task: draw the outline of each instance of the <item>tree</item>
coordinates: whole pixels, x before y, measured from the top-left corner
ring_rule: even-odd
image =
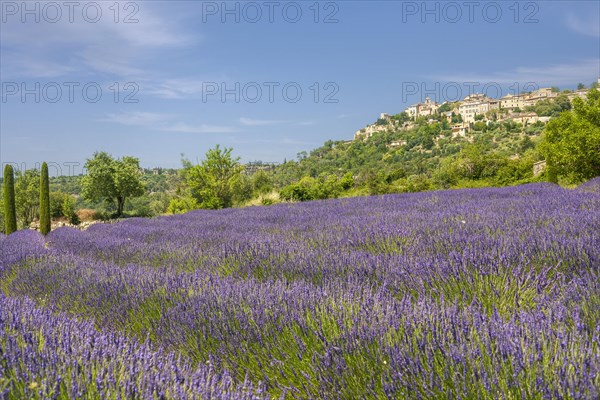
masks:
[[[191,197],[194,199],[200,208],[215,209],[231,207],[233,203],[236,185],[241,178],[244,168],[239,162],[239,158],[233,158],[231,154],[233,150],[232,148],[221,148],[218,144],[214,149],[210,149],[206,154],[206,159],[202,161],[200,165],[190,166],[190,163],[185,163],[184,179],[189,189]]]
[[[141,180],[141,175],[138,158],[129,156],[125,156],[120,159],[113,159],[112,156],[105,152],[96,152],[92,159],[88,159],[85,165],[87,173],[82,180],[82,193],[84,198],[95,201],[104,200],[115,203],[117,208],[116,217],[122,216],[125,203],[128,198],[140,196],[144,194],[144,186]]]
[[[166,211],[171,214],[182,214],[195,209],[199,208],[199,207],[194,198],[188,197],[181,197],[179,198],[175,198],[171,200]]]
[[[448,102],[444,102],[438,109],[437,112],[440,113],[447,112],[451,111],[453,106],[452,103]]]
[[[40,232],[44,235],[48,234],[51,229],[50,201],[49,181],[48,168],[46,162],[43,162],[41,169],[40,184]]]
[[[535,146],[534,142],[530,139],[531,138],[527,135],[523,137],[519,143],[519,151],[520,153],[524,153],[529,149],[534,148]]]
[[[54,191],[49,194],[50,202],[50,214],[51,218],[60,218],[64,216],[62,206],[64,202],[66,197],[70,196],[69,194],[62,192],[58,191]]]
[[[351,172],[348,172],[341,178],[340,183],[342,190],[347,190],[351,189],[354,185],[354,179]]]
[[[539,143],[539,151],[546,159],[549,170],[554,174],[565,177],[574,181],[583,181],[600,175],[600,91],[593,89],[588,92],[586,100],[576,98],[573,102],[573,109],[560,114],[558,118],[549,121],[542,138]]]
[[[4,197],[3,201],[4,205],[5,233],[7,236],[17,230],[16,210],[15,203],[14,172],[12,165],[6,164],[4,171]]]
[[[582,83],[578,83],[577,86],[577,90],[580,90],[585,89],[585,85]]]
[[[406,122],[410,120],[410,116],[405,112],[402,112],[393,116],[392,115],[392,119],[396,120],[399,125],[403,125]]]
[[[252,180],[253,190],[260,195],[268,193],[273,189],[273,183],[271,178],[264,170],[260,170],[252,175]]]
[[[36,169],[30,169],[32,170],[19,171],[16,173],[15,188],[15,195],[17,216],[21,226],[24,228],[28,228],[32,221],[33,221],[39,216],[40,184],[40,171]]]

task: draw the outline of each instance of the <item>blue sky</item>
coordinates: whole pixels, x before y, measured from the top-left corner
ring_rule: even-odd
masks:
[[[555,86],[572,89],[579,81],[588,85],[600,77],[600,1],[486,2],[357,1],[319,2],[205,2],[197,1],[75,2],[73,6],[56,3],[29,1],[25,9],[22,2],[1,1],[0,78],[2,85],[0,104],[0,160],[29,168],[44,160],[62,168],[62,173],[77,172],[94,151],[104,150],[116,156],[135,155],[143,166],[179,167],[181,152],[194,161],[217,143],[232,148],[243,161],[278,161],[294,158],[298,152],[315,148],[327,140],[349,140],[357,129],[376,120],[380,112],[397,113],[428,95],[438,101],[451,100],[484,90],[493,97],[525,88]]]

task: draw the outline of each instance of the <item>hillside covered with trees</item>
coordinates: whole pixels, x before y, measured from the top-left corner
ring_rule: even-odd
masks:
[[[141,169],[137,157],[115,159],[105,152],[95,153],[86,163],[86,176],[52,177],[49,183],[50,214],[53,220],[75,225],[83,220],[108,219],[133,216],[148,217],[171,213],[181,213],[200,208],[213,209],[254,205],[268,205],[283,201],[302,201],[342,197],[447,189],[515,185],[546,180],[571,187],[600,175],[600,91],[590,90],[587,99],[577,99],[565,103],[563,97],[538,103],[536,111],[553,117],[546,125],[540,121],[530,124],[498,119],[493,115],[486,116],[486,122],[478,118],[466,134],[456,134],[452,129],[452,123],[439,114],[427,118],[419,117],[414,120],[410,129],[384,129],[390,122],[399,127],[408,120],[405,112],[392,116],[390,120],[379,120],[382,130],[368,137],[347,141],[328,141],[322,146],[309,152],[300,152],[295,160],[290,160],[276,166],[258,163],[243,165],[232,149],[217,147],[208,151],[202,161],[196,165],[183,157],[180,170]],[[39,219],[40,170],[16,171],[14,185],[16,214],[19,229],[31,226]],[[0,223],[4,226],[4,211],[0,211]],[[540,167],[534,175],[534,163]]]

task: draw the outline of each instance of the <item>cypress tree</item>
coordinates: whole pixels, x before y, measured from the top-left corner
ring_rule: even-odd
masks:
[[[49,187],[49,183],[48,168],[46,162],[44,162],[41,167],[40,186],[40,232],[44,235],[48,234],[51,229],[50,202]]]
[[[11,165],[7,164],[4,170],[4,203],[5,225],[5,234],[8,235],[16,231],[17,230],[16,211],[15,201],[14,180],[14,174],[13,169]]]

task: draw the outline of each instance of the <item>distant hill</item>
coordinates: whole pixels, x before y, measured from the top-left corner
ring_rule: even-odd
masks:
[[[516,122],[512,120],[480,122],[472,123],[470,132],[453,132],[452,123],[441,116],[431,116],[427,118],[417,118],[410,129],[379,120],[381,130],[368,137],[349,141],[328,141],[322,146],[307,153],[299,153],[297,160],[284,163],[276,167],[273,176],[275,186],[284,187],[307,176],[324,182],[328,176],[334,175],[340,177],[349,172],[355,180],[354,188],[367,194],[471,186],[505,185],[519,182],[537,180],[533,175],[533,164],[541,159],[535,150],[535,145],[545,125],[539,121],[532,124]]]

